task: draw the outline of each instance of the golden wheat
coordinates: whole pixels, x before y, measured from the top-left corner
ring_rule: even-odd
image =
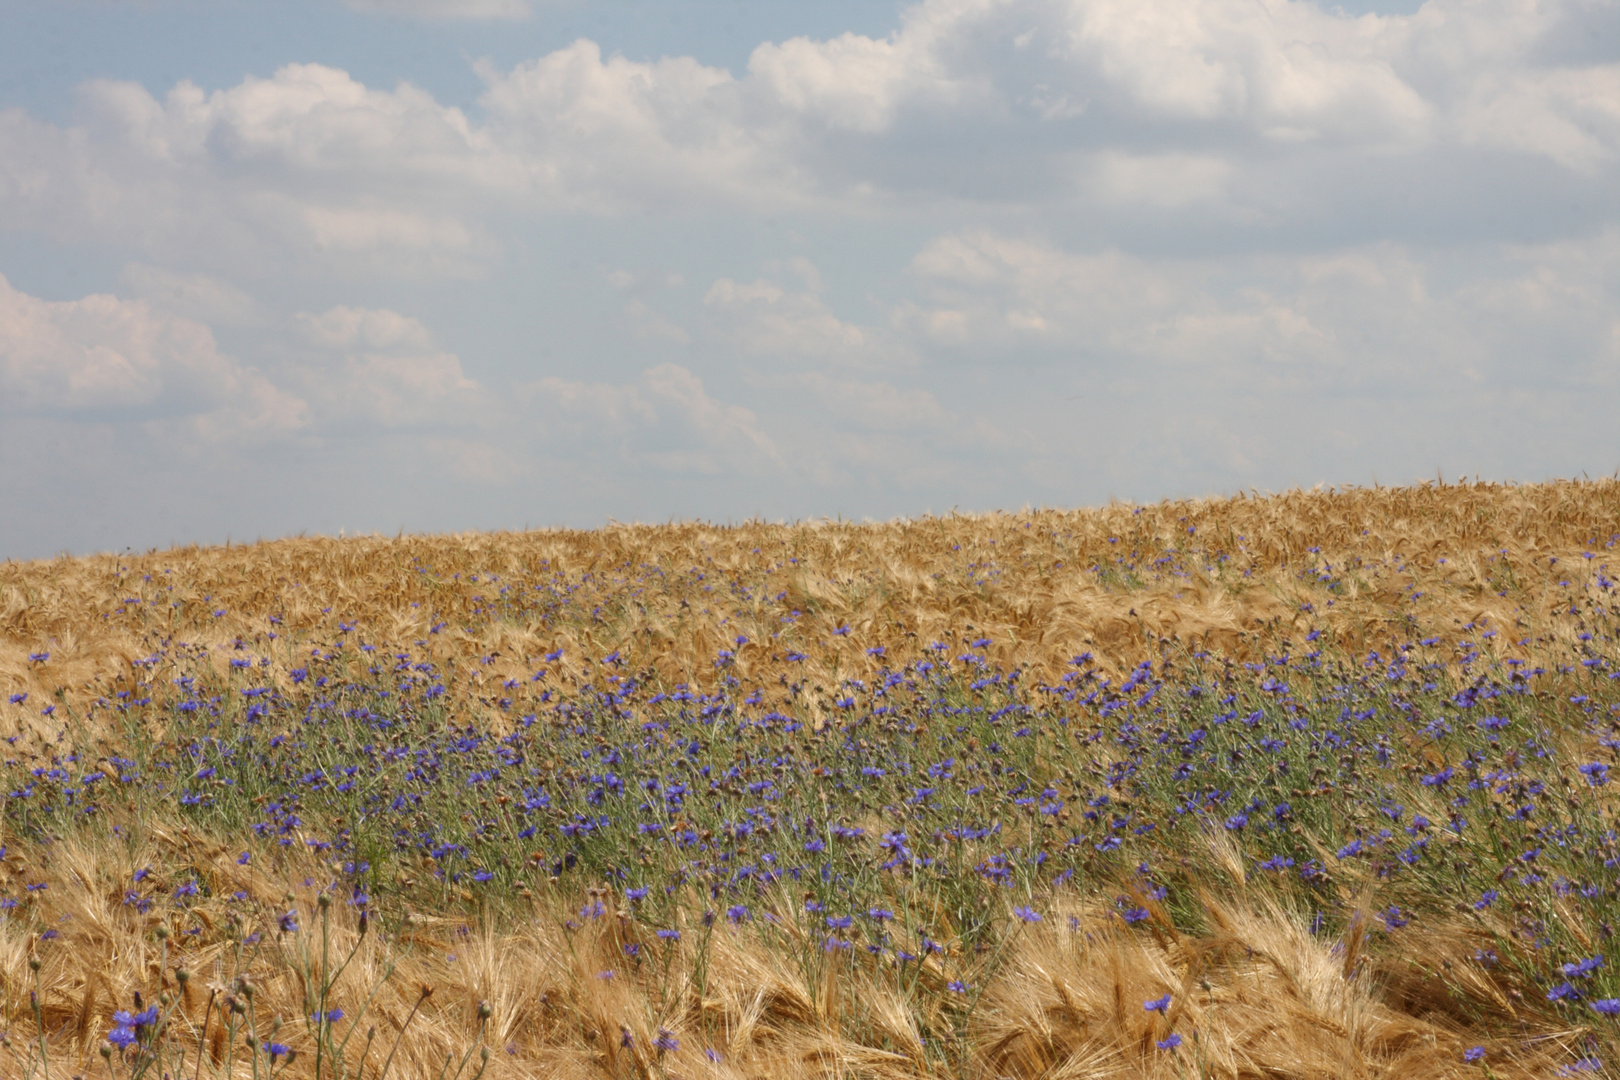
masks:
[[[576,676],[615,650],[669,682],[711,683],[718,649],[735,650],[734,672],[749,685],[772,686],[796,649],[814,682],[874,669],[868,648],[914,654],[931,641],[988,638],[994,661],[1054,678],[1082,650],[1119,669],[1173,641],[1242,660],[1322,626],[1351,650],[1469,625],[1501,628],[1493,646],[1507,651],[1555,644],[1555,578],[1620,532],[1620,481],[1580,483],[1422,485],[861,524],[612,526],[601,530],[289,541],[0,564],[0,695],[60,704],[62,713],[0,705],[0,730],[18,745],[90,745],[110,732],[68,734],[60,720],[131,684],[131,666],[163,641],[223,665],[237,641],[278,659],[269,676],[284,680],[298,659],[286,646],[321,639],[349,620],[380,648],[416,646],[455,669],[448,708],[477,712],[502,679],[523,677],[550,651]],[[1022,934],[1002,961],[951,956],[952,972],[978,972],[977,1007],[962,1023],[953,1072],[981,1078],[1247,1077],[1446,1077],[1478,1074],[1460,1055],[1487,1029],[1495,1077],[1549,1076],[1585,1036],[1528,1007],[1513,987],[1477,963],[1478,922],[1414,927],[1401,965],[1364,956],[1355,927],[1340,941],[1322,940],[1233,866],[1203,899],[1209,932],[1191,935],[1155,909],[1148,936],[1124,934],[1112,910],[1075,901]],[[584,899],[618,905],[607,890],[586,898],[539,890],[522,911],[488,911],[481,922],[425,911],[362,940],[352,912],[334,913],[333,947],[357,947],[350,986],[380,986],[370,1077],[398,1038],[392,1076],[430,1077],[477,1045],[479,1003],[490,1003],[488,1077],[916,1077],[932,1071],[909,999],[947,1009],[950,994],[904,999],[853,955],[832,955],[814,980],[759,934],[720,924],[700,964],[695,937],[656,943],[625,913],[579,922],[570,913]],[[287,870],[273,880],[233,861],[229,838],[158,819],[139,842],[88,833],[51,843],[9,837],[0,872],[13,888],[39,883],[38,920],[60,929],[49,951],[12,921],[0,922],[0,987],[11,1070],[37,1035],[27,998],[34,986],[54,1053],[88,1075],[115,1010],[137,988],[162,987],[195,1031],[199,1075],[255,1076],[244,1055],[204,1035],[209,996],[230,992],[228,946],[155,941],[124,900],[123,885],[138,868],[182,860],[205,869],[213,896],[240,893],[267,910],[288,901],[312,913],[315,894]],[[246,967],[264,1009],[295,1016],[306,996],[294,963],[268,947]],[[1199,1035],[1174,1056],[1154,1049],[1183,1016]],[[943,985],[950,976],[939,958],[926,958],[917,977]],[[1177,1017],[1142,1007],[1171,992]],[[229,910],[204,903],[198,917],[225,924]],[[626,945],[665,959],[626,964]],[[308,1052],[283,1075],[314,1076]],[[184,987],[173,976],[179,961],[194,975]]]

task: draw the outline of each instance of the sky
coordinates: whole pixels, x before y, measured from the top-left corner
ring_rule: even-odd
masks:
[[[610,521],[867,519],[1470,477],[1514,481],[1613,474],[1620,465],[1620,0],[921,0],[0,0],[0,559],[315,534],[598,526]]]

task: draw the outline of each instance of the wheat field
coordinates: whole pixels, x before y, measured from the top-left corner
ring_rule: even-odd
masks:
[[[861,523],[615,525],[600,530],[322,539],[0,563],[0,736],[7,738],[0,861],[0,1057],[5,1075],[256,1077],[1399,1077],[1607,1075],[1620,1004],[1620,972],[1604,958],[1620,906],[1610,766],[1620,732],[1614,584],[1620,481],[1457,483]]]

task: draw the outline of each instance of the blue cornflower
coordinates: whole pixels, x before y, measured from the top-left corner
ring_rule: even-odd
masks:
[[[1485,1056],[1485,1048],[1482,1046],[1475,1046],[1464,1051],[1463,1056],[1463,1061],[1472,1063],[1479,1060]]]
[[[1478,900],[1474,902],[1473,906],[1474,910],[1479,911],[1486,909],[1498,898],[1499,894],[1496,890],[1488,889],[1483,892]]]
[[[1017,918],[1026,923],[1038,922],[1042,920],[1042,916],[1037,912],[1026,906],[1020,906],[1013,909],[1013,913]]]
[[[1595,1011],[1605,1016],[1614,1017],[1620,1014],[1620,999],[1612,998],[1607,998],[1590,1001],[1589,1006]]]
[[[1603,964],[1604,958],[1602,953],[1581,961],[1563,964],[1561,969],[1565,976],[1572,979],[1578,979],[1586,977]]]
[[[1156,1046],[1161,1050],[1172,1050],[1180,1046],[1182,1042],[1180,1034],[1172,1033],[1166,1039],[1156,1041]]]
[[[750,915],[748,908],[742,905],[733,905],[727,909],[726,913],[729,920],[735,923],[739,923],[748,919]]]
[[[1159,998],[1144,1001],[1143,1006],[1146,1011],[1155,1011],[1165,1014],[1172,1000],[1172,995],[1168,993]]]
[[[952,980],[947,983],[947,989],[954,993],[966,993],[969,988],[968,984],[960,980]]]
[[[1579,772],[1586,776],[1590,786],[1595,787],[1603,785],[1608,779],[1609,765],[1597,762],[1593,762],[1579,766]]]

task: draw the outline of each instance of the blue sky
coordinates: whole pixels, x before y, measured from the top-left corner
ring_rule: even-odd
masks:
[[[597,525],[607,520],[877,517],[1475,475],[1517,480],[1614,472],[1620,449],[1620,4],[1590,0],[1473,0],[1331,5],[1291,0],[924,0],[916,4],[752,1],[376,0],[271,3],[0,2],[0,558],[311,533]]]

